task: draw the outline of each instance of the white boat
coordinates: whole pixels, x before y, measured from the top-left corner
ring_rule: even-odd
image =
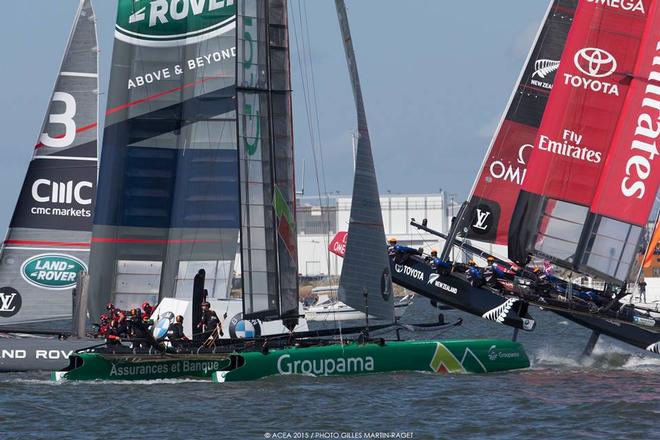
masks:
[[[337,300],[337,296],[338,286],[321,286],[313,289],[311,294],[318,299],[311,305],[307,306],[303,306],[303,313],[307,321],[338,321],[361,320],[365,320],[365,314]],[[412,304],[414,298],[414,294],[409,294],[395,301],[394,308],[396,318],[400,318],[405,312],[408,306]],[[369,319],[376,319],[374,316],[370,315]]]

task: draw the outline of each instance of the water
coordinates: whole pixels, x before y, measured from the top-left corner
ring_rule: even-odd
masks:
[[[532,368],[525,371],[483,375],[439,375],[428,373],[385,374],[348,377],[275,377],[253,382],[217,384],[202,381],[182,380],[128,383],[49,383],[47,373],[0,374],[0,438],[16,439],[49,438],[83,439],[121,437],[188,439],[199,438],[230,439],[261,439],[276,433],[275,438],[360,438],[385,432],[412,433],[414,439],[493,438],[497,439],[528,438],[660,439],[660,358],[603,337],[597,346],[593,358],[581,363],[576,360],[589,336],[588,331],[547,312],[534,310],[539,326],[533,333],[521,333],[520,337],[532,360]],[[447,320],[461,316],[465,324],[440,335],[445,338],[511,337],[511,329],[455,311],[444,312]],[[425,300],[419,298],[405,317],[409,320],[430,320],[435,313]],[[427,338],[435,335],[419,334],[417,338]]]

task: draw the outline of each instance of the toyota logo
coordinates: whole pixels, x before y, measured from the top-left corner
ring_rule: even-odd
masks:
[[[613,73],[617,67],[617,63],[613,55],[608,52],[598,48],[583,48],[575,54],[574,61],[577,68],[586,75],[597,78],[607,77]]]

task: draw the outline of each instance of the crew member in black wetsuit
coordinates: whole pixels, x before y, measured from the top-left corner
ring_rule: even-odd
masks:
[[[182,341],[188,341],[188,338],[185,336],[183,328],[183,321],[184,319],[182,315],[177,315],[175,318],[175,322],[170,325],[167,334],[168,338],[174,347],[182,345]]]
[[[208,338],[215,329],[220,325],[219,332],[220,336],[223,336],[222,326],[220,320],[215,311],[210,309],[210,303],[206,302],[202,302],[202,316],[200,321],[197,325],[197,327],[201,332],[204,338]]]

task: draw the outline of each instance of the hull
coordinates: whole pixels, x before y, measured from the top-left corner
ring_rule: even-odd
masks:
[[[395,341],[382,344],[377,343],[317,346],[302,348],[297,347],[271,351],[266,354],[259,352],[254,352],[232,355],[233,360],[232,364],[240,366],[224,371],[215,372],[212,377],[214,382],[246,381],[277,375],[343,376],[363,374],[410,371],[421,372],[452,373],[488,373],[527,368],[530,364],[524,349],[519,343],[501,340],[472,340],[434,341]]]
[[[262,351],[166,355],[157,354],[125,355],[94,353],[79,353],[71,357],[68,370],[51,373],[51,378],[56,381],[72,380],[76,381],[95,380],[157,380],[189,377],[196,378],[212,378],[215,382],[253,380],[274,375],[301,374],[323,376],[348,375],[402,371],[436,372],[443,373],[485,373],[498,372],[529,367],[529,360],[521,344],[505,340],[457,340],[453,341],[394,341],[381,344],[372,342],[364,344],[350,343],[346,345],[334,344],[269,350],[265,355]]]
[[[158,354],[134,355],[105,355],[98,353],[80,353],[71,357],[69,371],[58,371],[51,373],[51,379],[55,381],[70,380],[74,381],[105,380],[133,381],[138,380],[155,380],[184,378],[210,378],[213,372],[229,366],[230,358],[229,354],[187,355],[162,355]]]
[[[516,298],[506,297],[489,289],[473,287],[466,279],[459,274],[442,275],[437,273],[425,262],[418,257],[410,255],[405,261],[396,261],[391,257],[391,269],[393,282],[428,298],[448,305],[460,310],[497,322],[501,324],[528,331],[532,331],[535,327],[535,321],[527,312],[528,304]]]
[[[553,312],[580,325],[597,332],[645,350],[660,354],[660,333],[645,329],[634,325],[618,322],[608,321],[604,319],[572,314],[567,312],[553,310]]]
[[[338,321],[365,320],[365,314],[350,307],[342,303],[336,303],[326,306],[313,306],[303,309],[303,313],[306,321],[324,322],[327,321]],[[412,299],[395,303],[394,308],[395,317],[400,318],[404,315],[407,308],[412,303]],[[377,319],[375,316],[369,315],[369,319]]]
[[[69,338],[60,340],[56,337],[49,337],[14,334],[0,334],[0,372],[14,372],[35,370],[50,371],[64,369],[69,363],[69,356],[78,350],[97,344],[103,340],[88,338]]]

